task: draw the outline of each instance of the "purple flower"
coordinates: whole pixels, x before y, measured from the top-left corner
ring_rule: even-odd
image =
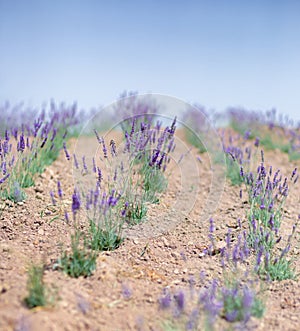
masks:
[[[69,216],[66,210],[64,214],[66,222],[69,223]]]
[[[64,141],[63,146],[66,158],[68,161],[70,160],[70,156],[67,149],[66,144]]]
[[[226,312],[225,317],[228,322],[232,322],[236,321],[236,320],[238,316],[238,311],[236,310],[231,310],[233,311]]]
[[[0,184],[2,184],[9,178],[10,174],[9,173],[7,174],[1,179],[0,180]]]
[[[295,168],[292,173],[291,178],[292,179],[293,179],[297,172],[297,168]]]
[[[74,218],[77,212],[80,208],[81,203],[80,202],[80,198],[79,194],[76,189],[75,187],[72,197],[72,212],[74,216]]]
[[[58,194],[59,198],[62,199],[63,195],[63,194],[60,181],[57,182]]]
[[[111,154],[113,157],[116,156],[117,156],[116,145],[114,141],[115,140],[111,140],[110,142]]]
[[[75,154],[73,154],[73,158],[75,167],[77,169],[79,169],[79,166],[77,158]]]
[[[95,159],[93,156],[92,160],[93,164],[93,172],[96,173],[97,171],[96,166]]]
[[[102,175],[101,169],[98,167],[97,168],[98,177],[97,175],[97,181],[99,184],[100,185],[103,178]]]
[[[88,171],[88,169],[86,163],[85,156],[82,157],[83,170],[86,174]]]
[[[240,167],[240,176],[243,177],[244,177],[244,174],[243,167]]]
[[[56,201],[54,195],[54,193],[51,189],[50,194],[51,200],[53,205],[56,205]]]
[[[125,299],[128,300],[132,297],[132,291],[129,287],[124,284],[122,284],[122,294]]]
[[[164,292],[165,292],[163,296],[159,299],[159,304],[161,309],[166,309],[170,307],[171,305],[172,299],[171,295],[168,290],[165,289]]]
[[[21,152],[23,152],[25,149],[25,143],[24,136],[23,132],[20,136],[20,139],[18,143],[17,150]]]
[[[214,222],[212,218],[211,217],[209,221],[210,223],[209,232],[212,233],[216,230],[215,229]]]
[[[41,145],[40,148],[43,148],[45,145],[48,138],[47,135],[43,140]]]
[[[105,142],[102,136],[101,140],[102,138],[102,147],[104,158],[107,158],[108,157],[107,152],[107,150]]]
[[[174,297],[179,314],[180,313],[184,310],[185,303],[185,299],[183,291],[179,291],[178,293],[174,295]]]
[[[254,147],[258,147],[259,145],[260,139],[257,137],[256,137],[254,145],[256,146]]]
[[[94,132],[98,141],[99,144],[103,143],[102,142],[101,138],[99,137],[98,133],[94,128]]]

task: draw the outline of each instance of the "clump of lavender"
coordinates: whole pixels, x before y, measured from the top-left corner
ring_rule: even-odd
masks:
[[[160,311],[172,312],[170,317],[169,315],[167,325],[172,325],[173,329],[188,330],[199,330],[197,329],[213,330],[219,319],[223,319],[230,323],[236,323],[241,327],[245,327],[252,317],[261,318],[264,312],[264,305],[257,295],[255,291],[241,280],[237,280],[230,283],[221,284],[219,280],[215,279],[209,281],[202,281],[202,286],[198,289],[193,288],[190,292],[181,290],[172,293],[170,289],[166,289],[158,301]]]
[[[119,247],[119,245],[123,242],[122,231],[126,213],[126,203],[120,210],[120,201],[122,194],[113,189],[108,193],[101,190],[98,184],[94,190],[90,190],[86,197],[86,201],[85,210],[86,210],[90,226],[90,235],[89,244],[92,249],[98,251],[109,250],[113,250]]]
[[[57,265],[58,268],[70,276],[76,278],[82,276],[88,277],[92,274],[96,267],[96,263],[97,253],[91,252],[88,243],[86,236],[81,229],[77,217],[83,205],[81,197],[79,190],[75,187],[72,195],[72,199],[71,210],[73,217],[73,233],[71,233],[71,252],[62,251],[61,256],[58,260]],[[64,218],[69,225],[71,222],[67,209],[63,202],[64,198],[64,195],[60,181],[58,181],[57,186],[57,194],[60,202],[63,206],[64,210]],[[55,195],[52,191],[50,195],[54,204],[56,205]]]
[[[1,195],[12,200],[16,200],[12,193],[15,182],[19,185],[21,190],[34,185],[35,177],[37,173],[42,173],[46,167],[50,164],[58,157],[60,150],[64,147],[66,154],[67,152],[66,146],[64,142],[67,137],[68,133],[65,129],[66,125],[72,131],[72,126],[77,121],[74,117],[76,110],[75,106],[68,108],[63,105],[59,108],[56,108],[53,102],[49,111],[42,110],[37,117],[32,117],[30,121],[26,121],[26,116],[20,126],[6,127],[3,138],[0,135],[0,161],[3,177],[0,182]]]
[[[258,250],[261,245],[268,251],[272,250],[279,237],[279,231],[282,220],[283,207],[289,191],[289,183],[296,182],[297,174],[297,169],[294,170],[290,178],[283,178],[279,170],[273,173],[273,169],[271,166],[268,170],[264,164],[264,157],[262,151],[262,161],[258,167],[255,175],[252,172],[244,174],[244,179],[247,189],[250,206],[250,210],[247,214],[249,229],[249,238],[251,246],[255,249]]]
[[[170,127],[166,126],[163,130],[159,121],[154,128],[148,123],[140,123],[139,128],[135,120],[133,120],[130,132],[125,131],[125,144],[124,153],[127,157],[127,175],[122,175],[125,180],[124,187],[124,193],[125,199],[128,203],[127,213],[126,216],[130,223],[138,222],[146,215],[146,203],[154,203],[158,202],[157,194],[163,192],[167,186],[167,180],[164,174],[166,170],[167,166],[170,161],[170,153],[174,152],[175,147],[174,136],[176,128],[176,117]]]
[[[283,178],[279,170],[273,172],[273,167],[266,168],[264,164],[264,154],[261,152],[262,160],[255,174],[251,173],[244,174],[244,178],[248,192],[248,196],[250,208],[247,214],[248,222],[248,241],[251,247],[256,252],[256,263],[255,270],[260,274],[272,280],[280,280],[284,279],[295,278],[294,270],[292,267],[292,260],[288,260],[286,256],[291,246],[291,241],[296,229],[297,223],[293,226],[293,230],[285,247],[281,251],[280,257],[274,247],[282,240],[279,230],[281,226],[283,214],[283,207],[289,191],[289,184],[297,182],[298,176],[296,167],[289,178]]]
[[[138,95],[138,92],[131,91],[129,92],[125,91],[125,92],[121,94],[119,99],[116,103],[114,107],[114,116],[116,121],[120,122],[121,127],[124,132],[130,131],[131,126],[133,119],[138,127],[142,123],[146,123],[152,125],[157,114],[159,110],[159,106],[156,101],[154,97],[150,96],[146,96]]]
[[[283,152],[289,154],[290,160],[296,160],[300,158],[299,137],[294,121],[287,116],[283,116],[282,114],[277,115],[276,108],[265,112],[259,111],[251,111],[239,108],[232,108],[228,110],[229,122],[233,129],[243,135],[245,133],[250,131],[251,133],[249,136],[250,139],[255,137],[259,138],[261,145],[267,150],[271,150],[278,149]]]

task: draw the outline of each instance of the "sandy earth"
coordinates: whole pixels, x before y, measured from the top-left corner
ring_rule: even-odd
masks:
[[[49,191],[56,188],[57,180],[61,180],[66,197],[66,205],[70,203],[74,180],[71,163],[65,159],[64,153],[41,175],[37,178],[35,187],[26,190],[27,200],[22,203],[15,204],[7,202],[0,223],[0,330],[101,330],[106,331],[129,330],[162,330],[163,322],[168,315],[159,310],[158,299],[165,287],[175,288],[187,288],[192,275],[196,280],[196,286],[200,285],[200,271],[205,270],[208,278],[220,275],[221,270],[218,256],[203,256],[202,252],[208,245],[208,219],[212,215],[216,223],[216,234],[221,246],[228,226],[236,233],[236,220],[240,217],[245,223],[246,197],[240,200],[238,187],[232,187],[228,181],[223,188],[222,178],[216,176],[217,169],[210,165],[209,154],[201,155],[202,163],[197,158],[197,152],[193,147],[178,166],[175,161],[190,148],[182,139],[182,135],[179,131],[175,157],[167,191],[161,196],[159,204],[150,207],[145,224],[131,230],[126,230],[127,239],[116,251],[100,253],[97,259],[97,269],[91,277],[74,279],[52,268],[54,263],[60,255],[61,248],[69,248],[71,227],[63,221],[63,211],[56,207],[51,206]],[[290,281],[267,283],[263,296],[266,300],[266,311],[263,319],[253,319],[250,325],[257,330],[299,330],[300,314],[300,281]],[[54,305],[46,308],[27,309],[22,302],[27,293],[26,286],[28,267],[31,261],[44,261],[47,266],[45,273],[45,283],[56,289],[57,297]],[[282,227],[283,233],[289,234],[292,226],[299,214],[299,184],[292,187],[285,206],[285,215]],[[82,137],[77,141],[70,142],[69,150],[90,157],[97,154],[97,140],[93,137]],[[267,163],[271,161],[274,169],[280,168],[284,174],[289,174],[300,162],[288,162],[288,156],[276,151],[266,153],[265,158]],[[299,228],[291,253],[295,259],[295,265],[298,273],[300,272],[299,251]],[[216,330],[230,327],[221,323],[216,325]],[[60,217],[51,222],[56,215]]]

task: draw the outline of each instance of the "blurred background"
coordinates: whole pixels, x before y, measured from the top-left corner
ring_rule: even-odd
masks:
[[[140,92],[164,94],[192,103],[196,102],[219,112],[229,107],[242,107],[255,110],[268,110],[274,107],[280,112],[300,120],[300,18],[300,1],[286,0],[219,1],[215,0],[199,1],[160,1],[156,0],[148,1],[44,0],[0,0],[0,103],[24,101],[26,105],[38,106],[52,98],[58,102],[63,101],[67,103],[77,102],[80,108],[86,109],[111,104],[125,89]]]

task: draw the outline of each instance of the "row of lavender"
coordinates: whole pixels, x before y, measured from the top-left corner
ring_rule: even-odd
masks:
[[[76,105],[66,108],[63,104],[59,106],[52,102],[49,109],[44,109],[38,112],[31,109],[25,109],[18,107],[11,107],[6,103],[0,110],[0,195],[1,199],[8,199],[18,203],[26,198],[24,188],[33,186],[36,175],[43,172],[46,166],[50,165],[58,156],[60,151],[68,138],[74,134],[74,130],[79,123],[79,119],[77,115]],[[70,128],[69,132],[66,128]]]
[[[261,153],[261,161],[255,172],[246,172],[241,166],[240,175],[244,184],[244,190],[247,197],[247,208],[245,216],[238,219],[235,234],[230,227],[224,239],[225,246],[219,247],[215,238],[216,226],[214,220],[210,218],[209,233],[208,237],[211,245],[204,251],[207,259],[214,259],[219,256],[219,262],[222,269],[222,274],[219,278],[207,279],[205,270],[201,272],[199,279],[191,278],[189,290],[180,289],[173,293],[167,289],[159,300],[160,308],[165,311],[166,329],[183,330],[213,330],[216,324],[220,328],[228,328],[225,322],[230,323],[243,330],[255,325],[250,317],[261,318],[265,310],[264,298],[270,282],[297,278],[294,263],[294,259],[289,253],[292,249],[293,241],[299,221],[299,217],[292,227],[290,234],[286,238],[281,232],[283,221],[283,208],[291,185],[295,185],[298,179],[297,168],[293,170],[289,178],[283,177],[279,170],[274,172],[272,166],[266,169],[263,150]],[[239,193],[243,199],[243,189]],[[199,286],[195,286],[199,282]]]
[[[263,149],[258,152],[261,145],[265,150],[278,148],[283,152],[289,152],[290,159],[294,160],[298,159],[299,147],[296,143],[299,139],[299,127],[293,127],[293,123],[285,117],[284,122],[282,116],[277,124],[275,111],[269,112],[265,114],[238,110],[230,110],[231,126],[235,131],[231,131],[227,129],[219,129],[222,147],[226,157],[226,176],[232,185],[244,186],[240,191],[240,198],[247,194],[247,208],[246,215],[241,219],[237,219],[237,233],[233,233],[229,227],[225,239],[225,246],[219,248],[215,239],[215,225],[214,220],[210,218],[209,235],[210,245],[205,252],[208,259],[218,256],[222,270],[222,277],[207,279],[205,271],[201,271],[199,279],[191,278],[189,291],[183,289],[172,292],[167,289],[159,300],[161,309],[166,311],[165,316],[165,329],[180,330],[213,330],[216,324],[220,328],[228,328],[228,322],[243,330],[251,327],[252,317],[259,318],[263,316],[265,308],[264,296],[270,282],[297,278],[293,258],[290,253],[299,220],[297,219],[292,228],[290,233],[286,238],[281,232],[283,217],[284,203],[289,193],[290,185],[295,185],[299,177],[296,167],[292,172],[289,178],[283,176],[279,170],[274,171],[272,165],[267,168]],[[203,108],[198,106],[186,114],[193,130],[186,130],[186,135],[190,142],[198,148],[201,153],[207,151],[206,143],[209,138],[208,131],[211,121]],[[279,131],[281,144],[284,138],[290,149],[285,149],[276,141]],[[220,162],[220,155],[211,155],[214,162]]]

